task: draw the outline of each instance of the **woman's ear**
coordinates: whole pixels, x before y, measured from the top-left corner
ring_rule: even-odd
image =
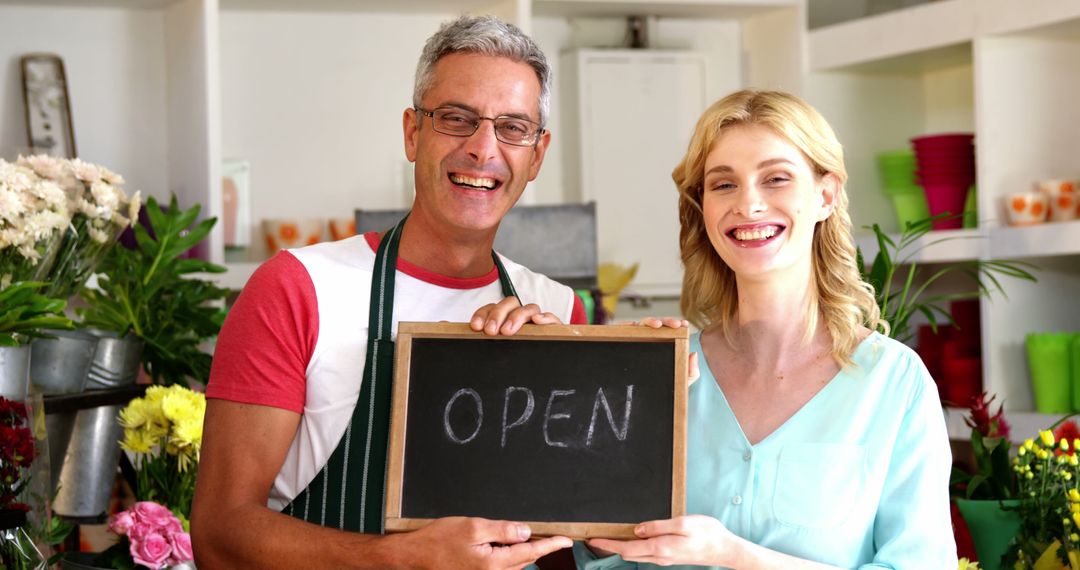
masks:
[[[827,173],[820,178],[817,184],[817,190],[820,201],[820,207],[818,215],[818,221],[824,221],[833,213],[835,199],[840,189],[840,183],[838,177],[832,173]]]

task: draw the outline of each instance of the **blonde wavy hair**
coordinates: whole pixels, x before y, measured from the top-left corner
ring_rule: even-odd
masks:
[[[680,241],[681,257],[685,269],[680,306],[684,316],[700,329],[719,326],[730,342],[736,321],[738,297],[734,272],[715,251],[707,234],[702,208],[705,159],[717,140],[731,127],[750,125],[767,127],[800,150],[819,179],[831,173],[838,181],[831,214],[815,226],[812,248],[812,287],[805,321],[807,342],[811,338],[821,318],[832,340],[832,356],[842,366],[846,366],[859,341],[861,326],[888,332],[888,324],[882,320],[872,286],[862,280],[856,261],[856,251],[851,235],[851,222],[847,210],[848,200],[844,186],[847,179],[842,148],[831,127],[815,109],[798,97],[784,92],[744,90],[733,93],[711,105],[698,120],[686,154],[671,174],[679,192]]]

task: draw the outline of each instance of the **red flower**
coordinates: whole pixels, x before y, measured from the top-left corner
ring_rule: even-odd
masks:
[[[32,431],[26,426],[28,422],[26,407],[22,403],[16,402],[0,397],[0,509],[29,510],[25,504],[14,502],[19,492],[25,485],[25,469],[29,467],[37,454]]]
[[[998,437],[1008,439],[1010,428],[1003,415],[1002,405],[999,404],[997,411],[992,414],[990,408],[996,396],[991,396],[987,399],[988,394],[985,392],[977,396],[972,396],[969,404],[970,416],[964,420],[968,426],[974,428],[984,437]]]
[[[1080,438],[1080,429],[1073,420],[1069,420],[1060,425],[1054,432],[1056,441],[1060,441],[1065,438],[1069,443],[1069,448],[1066,453],[1071,455],[1075,453],[1073,442]],[[1059,455],[1062,453],[1059,446],[1056,450],[1056,454]]]

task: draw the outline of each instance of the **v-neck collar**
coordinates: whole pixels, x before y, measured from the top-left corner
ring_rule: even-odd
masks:
[[[790,425],[796,423],[801,416],[809,414],[805,409],[824,405],[817,402],[827,399],[828,392],[834,390],[833,385],[838,383],[840,379],[848,374],[847,367],[843,367],[819,390],[804,404],[771,432],[756,443],[750,443],[738,418],[718,383],[717,378],[708,362],[701,344],[701,333],[698,333],[697,345],[699,352],[699,366],[703,367],[703,372],[707,371],[711,386],[708,390],[714,390],[729,414],[744,444],[751,448],[759,449],[770,444],[772,440],[777,439],[781,433],[790,429]],[[873,342],[881,333],[873,331],[857,345],[852,355],[853,364],[848,366],[858,365],[857,355]],[[699,381],[707,381],[704,373],[700,376]]]

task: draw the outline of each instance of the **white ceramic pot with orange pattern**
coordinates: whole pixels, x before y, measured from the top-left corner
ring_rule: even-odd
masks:
[[[1019,226],[1036,224],[1044,222],[1047,218],[1048,212],[1049,199],[1047,195],[1041,192],[1026,192],[1022,193],[1011,194],[1006,197],[1006,210],[1008,223],[1012,226]]]
[[[1049,220],[1054,221],[1067,221],[1077,219],[1080,215],[1080,198],[1076,190],[1076,182],[1069,180],[1044,180],[1037,184],[1039,191],[1048,197],[1049,211]]]
[[[310,219],[266,219],[262,221],[263,232],[268,252],[272,255],[281,249],[301,247],[324,241],[325,222],[321,219],[312,218]]]

